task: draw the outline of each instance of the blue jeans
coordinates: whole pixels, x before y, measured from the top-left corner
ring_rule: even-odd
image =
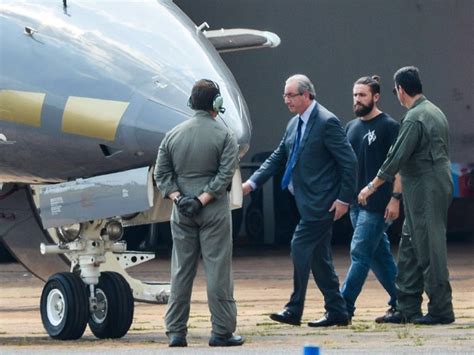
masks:
[[[351,260],[351,264],[342,287],[341,292],[346,302],[348,314],[351,318],[354,313],[356,300],[360,293],[369,271],[371,269],[380,283],[388,293],[390,297],[388,304],[394,308],[396,304],[396,292],[395,281],[397,270],[395,262],[390,249],[390,243],[385,232],[389,225],[385,223],[383,214],[364,210],[357,205],[353,205],[350,209],[351,222],[354,229],[350,250]]]

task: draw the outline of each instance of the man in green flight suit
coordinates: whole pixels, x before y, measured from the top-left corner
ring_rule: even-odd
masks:
[[[231,217],[229,203],[228,190],[238,162],[238,143],[232,132],[215,119],[219,112],[224,112],[223,101],[217,83],[204,79],[196,82],[189,99],[189,106],[196,111],[193,117],[168,132],[161,144],[158,153],[155,174],[155,179],[163,197],[174,201],[171,219],[171,227],[173,242],[171,269],[171,290],[165,320],[170,347],[185,347],[193,281],[196,274],[199,258],[201,254],[206,274],[208,302],[211,315],[212,329],[209,346],[234,346],[243,345],[243,337],[232,335],[236,328],[237,311],[233,293]]]
[[[389,151],[386,159],[375,178],[362,189],[358,197],[359,203],[365,205],[369,196],[386,181],[391,181],[399,170],[402,180],[405,218],[399,247],[397,285],[397,312],[386,316],[384,321],[388,323],[401,323],[410,322],[423,325],[448,324],[455,321],[452,302],[452,295],[447,264],[446,229],[448,208],[452,200],[453,187],[448,152],[449,141],[448,136],[448,123],[444,113],[423,95],[419,71],[415,66],[400,68],[394,75],[395,87],[394,91],[400,102],[408,111],[402,122],[398,138]],[[421,310],[423,290],[429,298],[427,314],[423,316]]]

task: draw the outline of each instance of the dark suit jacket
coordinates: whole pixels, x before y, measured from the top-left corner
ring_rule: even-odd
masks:
[[[328,211],[334,201],[338,199],[349,204],[355,196],[357,163],[357,159],[341,125],[337,117],[321,105],[316,103],[307,124],[292,174],[292,178],[296,203],[302,219],[311,221],[331,219],[333,215]],[[298,121],[298,115],[290,120],[285,133],[278,147],[254,174],[249,178],[259,186],[260,186],[272,176],[279,172],[287,163],[295,139]]]

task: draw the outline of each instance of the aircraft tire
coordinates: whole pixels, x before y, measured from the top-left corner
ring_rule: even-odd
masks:
[[[119,338],[124,336],[128,331],[133,321],[134,307],[134,303],[133,294],[129,285],[123,276],[115,272],[102,272],[96,290],[96,294],[97,302],[102,306],[99,311],[91,312],[89,319],[89,326],[92,332],[96,337],[101,339],[108,338]]]
[[[88,297],[86,289],[83,282],[79,276],[75,274],[67,272],[53,274],[46,283],[43,289],[40,302],[40,309],[43,325],[51,338],[62,340],[72,340],[80,338],[83,334],[86,327],[89,314]]]

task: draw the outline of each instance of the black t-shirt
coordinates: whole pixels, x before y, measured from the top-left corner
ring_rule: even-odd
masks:
[[[358,118],[352,120],[347,124],[345,129],[348,139],[352,146],[358,159],[358,192],[374,179],[379,169],[385,160],[389,149],[395,141],[397,137],[400,124],[384,112],[368,121],[364,121]],[[375,193],[367,199],[367,206],[363,206],[366,210],[376,212],[384,212],[387,205],[391,197],[393,187],[391,183],[386,182],[385,184],[381,185]]]

